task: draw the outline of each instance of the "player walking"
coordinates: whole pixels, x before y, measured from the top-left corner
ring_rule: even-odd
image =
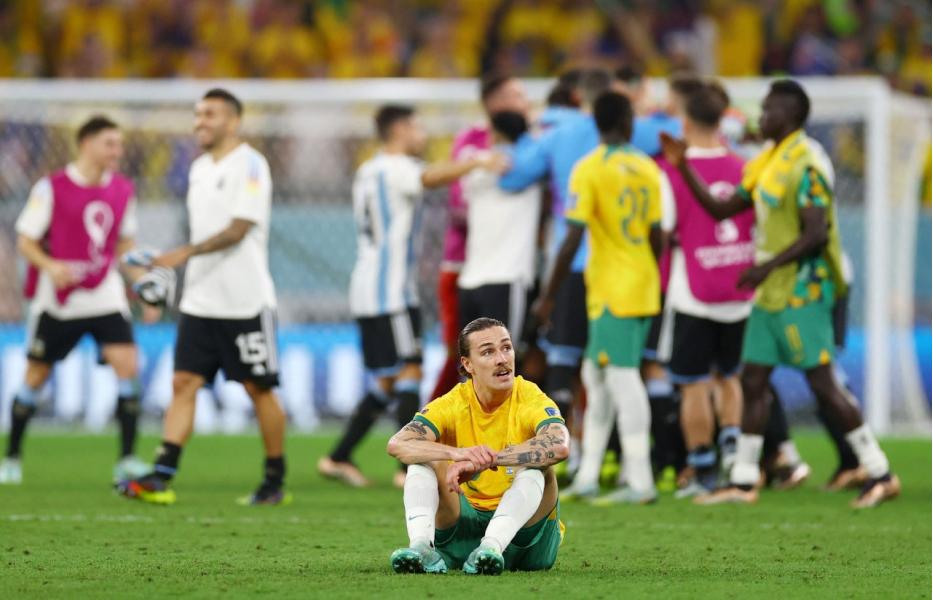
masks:
[[[657,260],[661,247],[660,170],[652,160],[629,145],[634,114],[629,99],[612,91],[597,98],[593,110],[602,143],[575,166],[570,184],[570,201],[566,212],[567,232],[550,279],[533,312],[545,323],[586,230],[590,233],[590,254],[585,270],[587,312],[589,320],[588,342],[581,372],[589,401],[584,417],[582,461],[568,496],[593,497],[598,491],[599,468],[612,427],[612,412],[616,409],[628,485],[605,497],[604,502],[648,503],[657,499],[650,458],[650,406],[639,368],[651,318],[660,310],[660,281]]]
[[[164,417],[162,442],[159,446],[153,472],[141,478],[121,482],[117,489],[127,497],[155,503],[174,504],[175,492],[168,487],[177,471],[182,450],[192,431],[198,389],[213,382],[220,369],[228,380],[242,382],[253,404],[265,448],[264,479],[255,492],[239,501],[246,504],[279,504],[289,500],[283,489],[285,473],[284,440],[286,417],[273,390],[278,383],[274,284],[268,268],[268,242],[272,195],[272,183],[267,159],[239,136],[243,105],[232,93],[222,89],[211,89],[195,107],[195,136],[204,153],[191,164],[187,202],[191,242],[155,258],[154,265],[172,268],[187,264],[176,342],[172,401]]]
[[[388,442],[387,452],[409,466],[403,497],[410,546],[396,550],[390,558],[394,571],[444,573],[450,568],[462,568],[467,574],[497,574],[504,570],[543,570],[553,567],[562,538],[556,477],[551,467],[567,457],[569,433],[555,404],[535,384],[515,376],[515,355],[511,337],[503,322],[483,317],[471,322],[461,331],[458,342],[462,373],[469,379],[430,403]]]
[[[78,157],[63,169],[37,181],[17,221],[18,249],[29,264],[25,295],[32,300],[27,316],[27,366],[24,381],[13,400],[11,429],[5,458],[0,465],[0,484],[18,484],[22,481],[21,447],[27,424],[35,413],[38,397],[55,364],[66,357],[85,334],[93,336],[102,359],[114,369],[119,383],[116,415],[120,431],[120,459],[114,470],[114,479],[141,475],[149,467],[133,455],[140,409],[137,359],[124,284],[118,270],[119,258],[133,247],[137,227],[134,183],[116,171],[123,152],[122,134],[116,124],[105,116],[95,116],[83,124],[77,132]]]
[[[381,147],[378,153],[358,169],[353,183],[353,198],[357,227],[357,257],[350,283],[350,308],[359,325],[365,367],[373,377],[373,382],[358,405],[342,437],[331,454],[320,459],[318,469],[323,475],[341,480],[355,487],[365,486],[369,482],[351,460],[352,452],[382,413],[394,403],[399,427],[409,422],[420,406],[421,360],[420,317],[415,244],[420,227],[422,189],[450,184],[480,165],[501,170],[501,156],[490,154],[473,156],[455,163],[443,163],[425,168],[417,157],[423,152],[427,137],[410,106],[386,105],[378,111],[375,120]],[[401,486],[404,480],[404,468],[396,476],[396,485]]]
[[[752,204],[756,214],[756,265],[742,274],[738,286],[756,290],[755,303],[744,334],[742,360],[745,364],[742,376],[744,403],[743,425],[730,487],[695,499],[698,503],[755,502],[763,433],[769,411],[769,376],[776,365],[783,364],[803,370],[815,397],[845,430],[847,439],[870,479],[852,504],[856,508],[872,507],[899,494],[901,482],[890,472],[888,460],[868,426],[864,424],[856,400],[838,382],[833,373],[834,344],[831,310],[836,297],[846,292],[832,191],[803,130],[809,114],[810,101],[802,86],[791,80],[774,81],[762,104],[760,131],[772,143],[746,166],[740,188],[724,202],[715,200],[685,159],[685,143],[663,135],[664,156],[676,168],[697,199],[713,217],[721,220],[736,215]]]

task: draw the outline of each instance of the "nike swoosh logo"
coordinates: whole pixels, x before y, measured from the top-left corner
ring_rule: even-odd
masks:
[[[410,521],[420,517],[426,517],[429,515],[425,514],[423,515],[415,515],[408,518],[408,521]]]

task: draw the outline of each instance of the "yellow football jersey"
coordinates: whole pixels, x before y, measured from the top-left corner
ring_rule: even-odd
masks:
[[[556,404],[537,386],[519,376],[515,380],[512,392],[508,400],[491,413],[485,412],[479,403],[471,380],[459,384],[446,394],[432,401],[416,415],[415,419],[431,428],[440,443],[454,447],[465,447],[485,445],[497,452],[510,445],[517,445],[534,437],[540,427],[548,423],[564,423]],[[490,511],[496,509],[503,494],[510,487],[515,474],[514,468],[501,466],[494,470],[483,471],[474,479],[461,486],[465,496],[475,509]]]
[[[649,242],[650,228],[658,226],[661,218],[661,202],[660,195],[661,173],[654,161],[631,146],[610,146],[602,144],[576,164],[571,175],[569,201],[565,216],[567,220],[586,227],[589,232],[590,255],[585,270],[588,317],[595,320],[607,310],[616,317],[630,317],[654,315],[660,311],[660,279],[658,266]]]

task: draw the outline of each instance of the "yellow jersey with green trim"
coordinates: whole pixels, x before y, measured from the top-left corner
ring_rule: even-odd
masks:
[[[832,190],[826,172],[803,129],[788,135],[779,145],[769,145],[757,156],[746,164],[738,193],[754,205],[756,217],[755,238],[757,264],[765,263],[794,243],[801,235],[800,210],[811,207],[825,208],[829,239],[821,252],[774,269],[756,290],[755,303],[763,309],[773,312],[789,307],[796,308],[812,302],[831,302],[848,292],[842,269],[842,253]]]
[[[497,452],[508,446],[520,444],[534,437],[540,428],[549,423],[565,423],[556,404],[535,384],[520,377],[515,378],[512,392],[508,399],[493,412],[487,413],[479,403],[471,379],[459,384],[446,394],[428,403],[413,419],[431,428],[440,444],[461,448],[480,445],[485,445]],[[512,467],[499,466],[496,470],[483,471],[471,481],[462,484],[461,488],[466,498],[475,509],[491,511],[497,508],[502,496],[511,485],[517,471]]]
[[[602,144],[577,163],[571,175],[567,210],[564,215],[568,221],[585,227],[589,233],[590,253],[584,274],[586,284],[587,312],[590,319],[597,319],[607,310],[616,317],[636,317],[659,314],[661,293],[659,269],[649,241],[651,228],[659,226],[661,217],[661,171],[653,160],[630,145],[619,146]]]

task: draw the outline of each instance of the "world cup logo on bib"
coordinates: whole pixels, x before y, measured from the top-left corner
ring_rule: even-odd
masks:
[[[104,248],[114,223],[114,214],[109,204],[98,199],[89,203],[85,208],[83,215],[84,226],[90,240],[89,253],[93,263],[97,263],[102,256]]]

